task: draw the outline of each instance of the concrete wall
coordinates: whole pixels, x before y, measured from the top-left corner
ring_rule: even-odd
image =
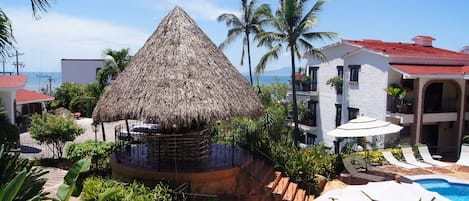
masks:
[[[81,85],[86,83],[90,83],[96,81],[96,73],[98,68],[102,68],[104,61],[103,59],[62,59],[61,61],[62,83],[68,82],[80,84]]]
[[[1,103],[3,106],[10,123],[13,124],[15,124],[15,111],[14,102],[16,95],[16,90],[12,90],[14,91],[0,91],[0,95]]]

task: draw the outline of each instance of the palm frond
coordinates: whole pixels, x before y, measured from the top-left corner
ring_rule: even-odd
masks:
[[[47,12],[47,9],[50,8],[50,4],[48,0],[31,0],[31,6],[33,13],[34,17],[37,19],[41,18],[40,17],[39,13],[42,12],[44,13]],[[51,0],[54,1],[56,0]]]
[[[318,59],[322,61],[327,61],[327,58],[322,52],[315,48],[313,48],[309,50],[305,53],[305,55],[310,56],[316,59]]]
[[[15,39],[12,32],[11,22],[10,21],[6,14],[0,8],[0,55],[4,60],[10,51],[14,49],[13,43],[15,42]]]
[[[278,44],[267,52],[267,53],[262,56],[257,66],[256,67],[255,72],[257,75],[261,75],[264,71],[268,62],[269,62],[273,59],[278,59],[278,55],[281,49],[282,45],[280,44]]]
[[[239,19],[235,14],[227,13],[223,13],[225,14],[221,14],[217,19],[218,23],[219,22],[225,21],[225,24],[230,27],[244,27],[243,23],[242,23],[241,19]]]
[[[238,27],[228,30],[227,38],[219,45],[220,50],[221,49],[223,49],[237,38],[244,33],[244,29],[241,27]]]
[[[310,32],[302,35],[305,39],[310,40],[334,40],[340,37],[339,36],[337,33],[333,32]]]

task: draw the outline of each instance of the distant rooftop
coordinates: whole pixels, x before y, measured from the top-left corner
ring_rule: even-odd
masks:
[[[433,47],[431,43],[434,39],[428,36],[418,36],[414,38],[415,43],[389,42],[384,42],[380,40],[372,40],[368,39],[360,40],[344,40],[344,42],[355,45],[374,51],[389,55],[410,56],[417,56],[440,57],[465,58],[469,59],[469,54],[466,54],[454,51]]]
[[[24,104],[40,102],[51,101],[55,99],[53,96],[50,96],[45,94],[39,93],[32,91],[24,89],[20,89],[16,91],[16,100],[17,104]]]
[[[27,76],[25,75],[16,75],[12,76],[6,75],[1,75],[0,78],[0,88],[13,88],[20,87],[25,85],[27,80]]]

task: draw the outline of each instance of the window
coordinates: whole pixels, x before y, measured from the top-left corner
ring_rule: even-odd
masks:
[[[310,90],[313,91],[317,91],[317,72],[319,67],[315,66],[317,67],[308,67],[308,71],[310,78],[311,76]]]
[[[341,125],[342,117],[341,119],[342,111],[342,105],[340,104],[335,104],[336,110],[336,116],[335,120],[336,126],[337,127]]]
[[[317,113],[316,115],[318,101],[314,101],[310,100],[307,102],[307,106],[308,110],[312,113],[308,114],[310,115],[309,118],[310,122],[311,120],[311,125],[309,125],[314,127],[317,126],[316,117]]]
[[[350,73],[350,81],[353,82],[358,82],[359,80],[359,75],[360,67],[362,66],[358,65],[349,65]]]
[[[337,74],[338,76],[343,78],[343,66],[337,66]]]
[[[353,119],[356,119],[357,118],[359,113],[359,109],[357,108],[350,108],[349,106],[348,111],[348,116],[349,120],[348,118],[349,121]]]

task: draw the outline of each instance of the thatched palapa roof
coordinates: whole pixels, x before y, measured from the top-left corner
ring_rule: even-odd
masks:
[[[180,7],[175,7],[162,21],[156,30],[131,60],[127,67],[105,91],[98,102],[93,112],[93,119],[98,122],[125,119],[150,120],[160,124],[163,128],[170,129],[174,124],[179,128],[189,128],[195,124],[202,125],[209,122],[213,118],[225,119],[235,116],[260,116],[263,111],[262,105],[246,79],[240,74],[216,45],[211,41],[188,15]]]

